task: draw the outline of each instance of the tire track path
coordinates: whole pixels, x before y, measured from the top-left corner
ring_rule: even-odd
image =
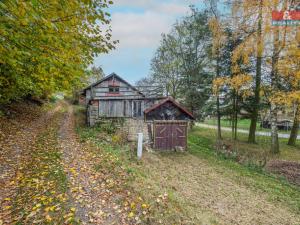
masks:
[[[11,200],[15,198],[17,193],[16,193],[18,188],[16,180],[17,175],[20,168],[21,160],[25,160],[27,154],[36,141],[38,134],[42,132],[45,128],[45,124],[50,120],[57,111],[61,109],[61,105],[59,103],[55,108],[42,115],[38,118],[27,125],[26,127],[16,131],[16,133],[9,134],[5,137],[5,141],[0,143],[1,156],[0,159],[0,223],[8,224],[12,224],[13,219],[12,214]]]
[[[75,132],[75,121],[72,107],[68,105],[68,109],[59,131],[59,141],[63,154],[63,162],[69,183],[69,195],[70,203],[74,208],[75,216],[79,219],[82,224],[129,224],[127,220],[127,214],[123,211],[121,206],[116,203],[120,201],[122,196],[114,192],[106,186],[110,179],[106,175],[96,171],[95,168],[96,163],[100,163],[101,161],[95,152],[91,148],[93,147],[82,144],[77,140],[77,136]]]

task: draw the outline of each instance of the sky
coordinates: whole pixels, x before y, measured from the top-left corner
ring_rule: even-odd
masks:
[[[179,19],[184,16],[189,12],[189,5],[195,5],[200,8],[204,1],[198,0],[114,0],[114,4],[110,7],[112,34],[114,40],[119,40],[119,44],[117,44],[116,49],[107,54],[97,57],[94,62],[94,65],[102,67],[106,75],[115,72],[123,78],[133,84],[140,79],[149,75],[150,73],[150,66],[151,60],[154,55],[155,51],[159,45],[162,33],[168,33],[171,29],[172,25]]]

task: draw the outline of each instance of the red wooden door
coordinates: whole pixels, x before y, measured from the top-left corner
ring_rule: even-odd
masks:
[[[155,121],[154,126],[154,147],[155,149],[166,150],[170,150],[175,148],[176,147],[181,147],[185,149],[186,149],[187,145],[186,146],[187,140],[187,122],[183,121]]]
[[[182,148],[186,149],[187,137],[186,130],[187,132],[187,124],[185,123],[175,123],[173,124],[172,125],[172,144],[173,148],[178,147],[182,147]]]

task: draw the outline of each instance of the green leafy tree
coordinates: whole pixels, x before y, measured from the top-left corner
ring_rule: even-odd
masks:
[[[161,84],[164,88],[164,93],[173,97],[181,101],[199,118],[201,117],[205,103],[209,97],[211,90],[212,75],[210,65],[209,54],[211,39],[211,35],[208,24],[208,15],[205,11],[200,11],[193,7],[191,7],[191,13],[175,24],[174,25],[170,33],[162,36],[161,43],[152,60],[151,69],[152,73],[151,76],[155,83]]]
[[[113,48],[116,42],[111,40],[111,30],[108,26],[110,21],[109,14],[104,11],[112,2],[101,0],[73,1],[55,0],[50,1],[42,0],[38,1],[34,0],[27,1],[5,0],[0,2],[0,75],[0,103],[5,103],[25,96],[29,94],[47,98],[48,96],[57,91],[70,90],[80,79],[84,74],[86,69],[96,55],[107,52]],[[103,27],[108,27],[104,31]]]

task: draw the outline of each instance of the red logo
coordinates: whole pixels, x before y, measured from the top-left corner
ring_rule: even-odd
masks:
[[[291,11],[287,10],[285,11],[273,11],[272,14],[272,20],[278,21],[283,20],[300,20],[300,11]]]
[[[300,25],[300,11],[298,10],[287,10],[285,11],[273,11],[272,14],[272,24],[276,26],[293,26]]]

